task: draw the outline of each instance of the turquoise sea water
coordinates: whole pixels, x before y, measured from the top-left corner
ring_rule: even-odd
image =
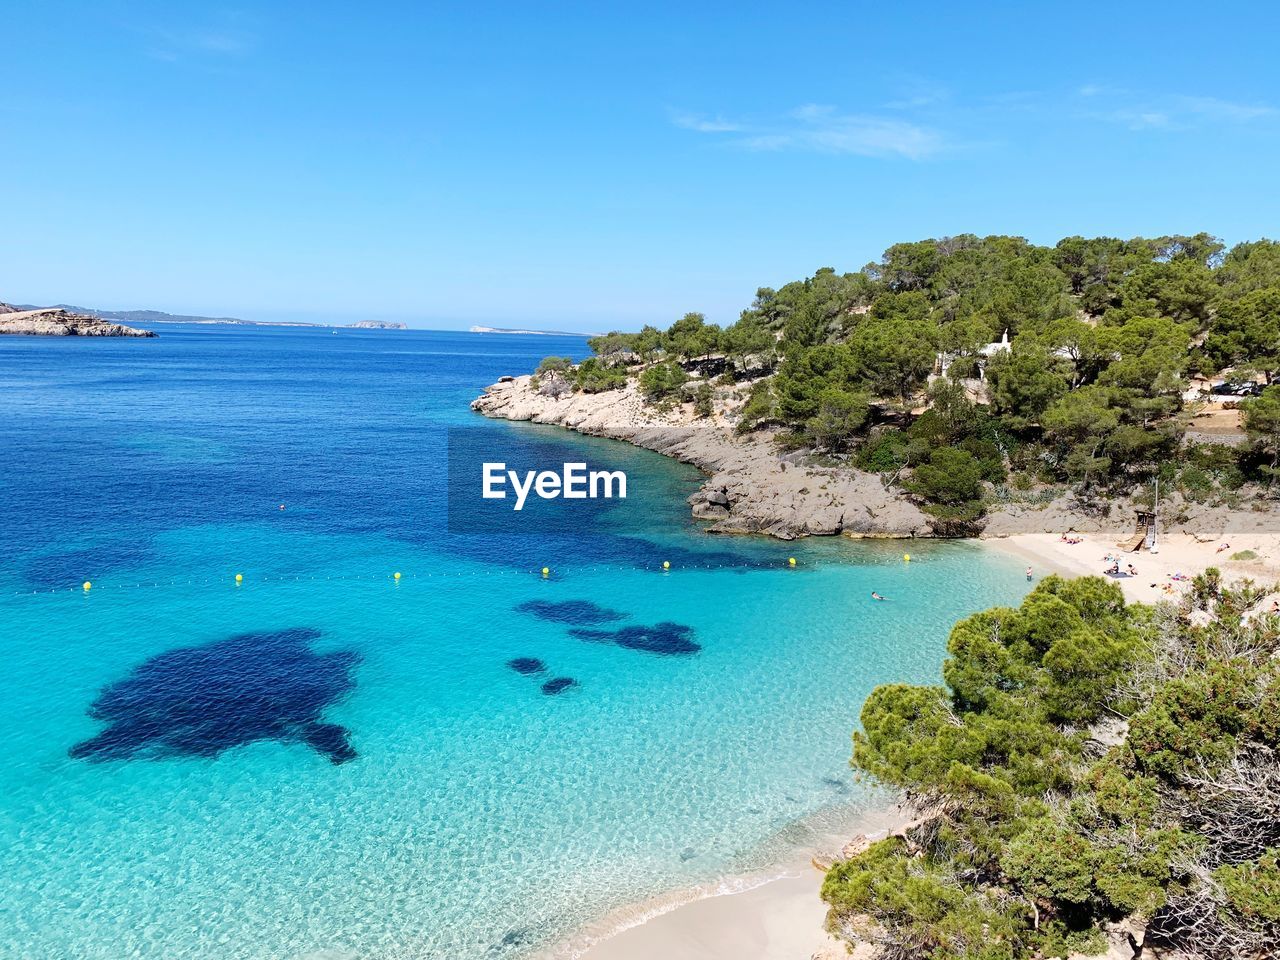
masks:
[[[501,374],[529,371],[544,353],[582,354],[582,340],[441,333],[165,326],[157,340],[0,339],[0,557],[0,719],[7,749],[0,779],[0,957],[185,960],[327,958],[513,958],[528,954],[626,902],[761,866],[784,854],[792,824],[818,813],[871,802],[848,768],[849,736],[862,701],[877,682],[936,680],[949,626],[960,615],[1025,593],[1020,565],[964,544],[914,543],[906,565],[901,544],[711,538],[690,521],[684,498],[696,488],[697,472],[644,451],[547,428],[487,421],[466,409],[470,399]],[[469,534],[465,517],[445,515],[449,429],[552,463],[575,457],[628,472],[630,517],[593,505],[566,516],[565,533]],[[524,675],[507,664],[518,657],[542,661],[546,670]],[[554,677],[576,681],[558,694],[542,691]]]

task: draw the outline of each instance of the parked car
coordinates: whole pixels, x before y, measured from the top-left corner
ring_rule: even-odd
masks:
[[[1236,383],[1225,382],[1211,387],[1211,393],[1216,396],[1247,397],[1259,396],[1264,388],[1260,385],[1252,382]]]

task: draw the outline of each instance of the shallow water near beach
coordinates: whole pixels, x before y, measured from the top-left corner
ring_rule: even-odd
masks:
[[[684,499],[697,487],[697,471],[642,450],[548,428],[483,420],[466,405],[498,375],[531,371],[543,354],[583,355],[582,339],[437,333],[164,325],[155,341],[10,338],[0,341],[0,451],[0,653],[4,667],[0,713],[7,748],[0,793],[0,957],[290,960],[294,958],[499,958],[524,956],[629,903],[763,867],[790,854],[802,821],[877,800],[848,770],[849,737],[862,702],[877,683],[937,681],[949,626],[957,617],[1026,593],[1021,561],[955,542],[899,544],[711,538],[690,520]],[[613,503],[565,513],[564,532],[474,533],[446,501],[448,432],[457,429],[551,465],[572,457],[628,473],[627,523]]]

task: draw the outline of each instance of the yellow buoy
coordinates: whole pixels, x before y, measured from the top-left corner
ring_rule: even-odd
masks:
[[[541,571],[543,577],[547,577],[549,575],[550,571],[548,567],[543,567]]]
[[[401,579],[401,573],[397,571],[397,572],[394,573],[394,579],[398,581]]]
[[[243,576],[240,572],[235,575],[235,582],[238,584],[243,581]]]
[[[669,561],[663,561],[662,566],[664,570],[668,570],[670,569],[670,565]]]
[[[92,583],[86,580],[83,584],[83,590],[88,591],[92,588]]]
[[[910,554],[904,554],[903,557],[904,562],[910,562],[911,558]]]
[[[789,566],[794,567],[796,564],[796,559],[793,557],[789,557],[788,562]]]

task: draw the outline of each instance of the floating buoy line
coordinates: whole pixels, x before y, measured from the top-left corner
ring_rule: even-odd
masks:
[[[307,582],[372,582],[383,581],[393,585],[412,580],[442,580],[497,576],[540,578],[544,580],[557,579],[555,572],[549,565],[530,570],[504,567],[463,570],[438,570],[421,573],[407,573],[400,571],[365,574],[314,575],[288,574],[246,575],[242,572],[218,576],[178,577],[121,583],[112,582],[98,583],[88,580],[76,585],[11,592],[10,597],[76,592],[87,596],[92,592],[188,586],[224,586],[248,588],[257,584]],[[789,557],[782,561],[705,564],[695,563],[677,564],[664,560],[649,564],[597,564],[564,568],[569,573],[628,572],[675,573],[686,571],[738,570],[751,571],[776,569],[793,570],[799,566],[795,557]]]

